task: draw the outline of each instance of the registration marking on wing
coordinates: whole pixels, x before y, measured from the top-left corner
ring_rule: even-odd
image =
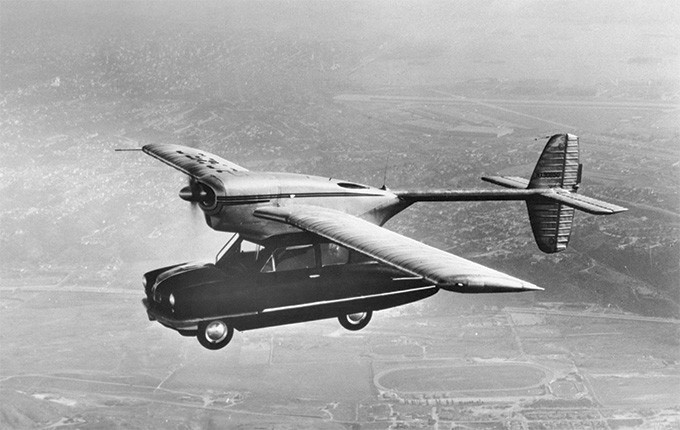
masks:
[[[438,287],[433,285],[424,287],[410,289],[377,294],[350,297],[341,299],[320,301],[308,303],[293,305],[264,309],[259,313],[268,313],[287,310],[291,310],[324,305],[341,303],[359,300],[391,296],[434,289],[438,289]]]

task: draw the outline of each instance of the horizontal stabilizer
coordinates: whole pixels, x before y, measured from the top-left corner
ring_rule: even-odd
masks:
[[[502,186],[507,188],[520,189],[525,189],[529,186],[529,181],[525,179],[520,177],[510,176],[494,176],[492,177],[482,177],[481,179],[487,182]]]
[[[588,213],[596,215],[608,215],[623,212],[627,210],[627,208],[593,198],[578,194],[562,189],[552,189],[541,196],[564,204],[570,207],[581,210]]]

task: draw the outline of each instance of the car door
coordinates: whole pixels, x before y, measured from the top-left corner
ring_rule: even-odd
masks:
[[[321,279],[317,258],[318,250],[318,245],[314,244],[286,246],[277,248],[272,251],[262,267],[258,276],[258,291],[263,304],[263,308],[268,310],[293,307],[316,301],[318,300],[317,290]]]

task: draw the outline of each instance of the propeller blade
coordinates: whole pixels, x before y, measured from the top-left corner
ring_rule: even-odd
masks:
[[[198,204],[199,203],[193,202],[190,203],[191,211],[191,216],[193,221],[200,221],[201,217],[201,215]]]

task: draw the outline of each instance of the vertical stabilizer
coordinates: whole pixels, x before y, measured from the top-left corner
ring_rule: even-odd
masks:
[[[536,165],[530,180],[514,177],[494,176],[481,179],[511,189],[516,193],[520,190],[530,193],[523,196],[516,194],[526,202],[533,233],[538,246],[543,252],[550,253],[558,252],[567,248],[573,224],[575,208],[596,215],[604,215],[624,212],[626,208],[600,200],[577,194],[582,176],[582,165],[579,161],[579,152],[578,137],[571,134],[558,134],[550,137]],[[502,199],[498,195],[497,200]]]
[[[546,253],[555,253],[565,250],[568,246],[574,218],[575,209],[554,201],[542,200],[544,201],[527,201],[527,206],[530,222],[536,243],[540,250]]]
[[[568,189],[574,189],[578,188],[580,177],[578,136],[570,134],[559,134],[551,137],[545,147],[534,170],[528,185],[528,189],[543,188],[553,188],[558,187]]]
[[[537,163],[528,185],[528,189],[559,188],[576,191],[579,185],[581,173],[579,158],[578,137],[571,134],[559,134],[551,137],[545,147]],[[545,199],[527,200],[527,207],[532,229],[537,245],[543,252],[550,253],[560,252],[567,248],[572,228],[575,210],[559,202]]]

